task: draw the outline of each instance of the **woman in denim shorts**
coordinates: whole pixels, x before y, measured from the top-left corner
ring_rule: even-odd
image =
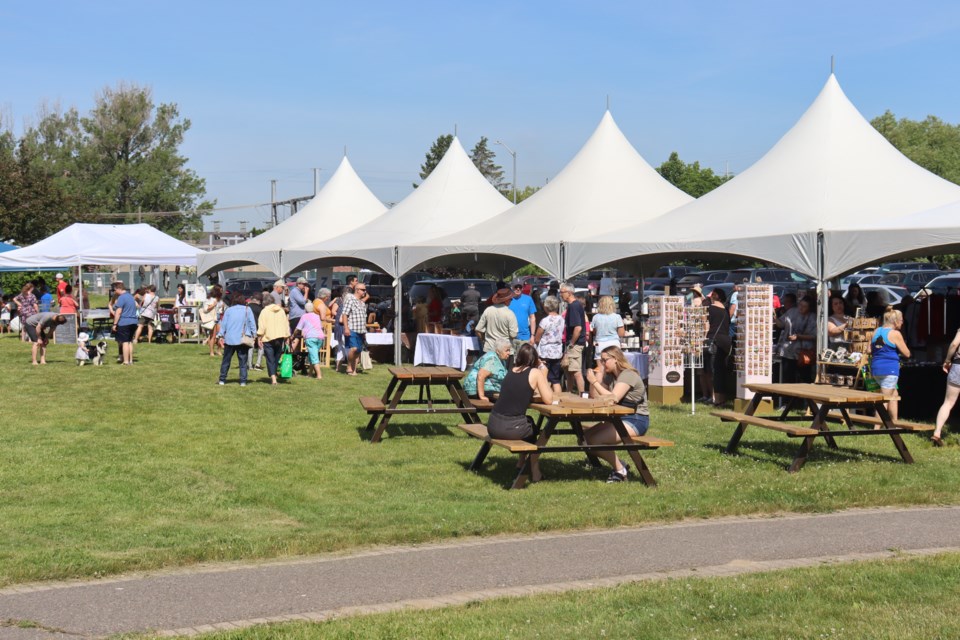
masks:
[[[895,422],[898,418],[898,404],[897,385],[900,369],[900,356],[911,357],[911,353],[906,344],[900,330],[903,325],[903,317],[900,311],[888,305],[883,317],[883,325],[874,332],[871,348],[872,356],[871,366],[873,376],[880,388],[882,394],[887,398],[887,407],[890,417]]]
[[[935,446],[943,446],[941,435],[942,430],[960,393],[960,328],[947,350],[947,356],[943,364],[943,370],[948,376],[944,401],[937,414],[936,427],[931,439]]]

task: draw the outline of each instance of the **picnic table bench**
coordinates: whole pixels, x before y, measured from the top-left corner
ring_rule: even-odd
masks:
[[[822,437],[829,447],[837,449],[835,438],[850,436],[889,435],[904,463],[913,463],[912,457],[899,434],[934,429],[928,426],[902,421],[892,422],[885,405],[885,399],[882,394],[823,384],[783,384],[753,383],[744,386],[755,394],[744,413],[722,410],[711,411],[711,415],[718,417],[724,422],[736,422],[737,426],[726,448],[727,453],[735,453],[748,425],[780,432],[791,438],[802,439],[795,457],[787,471],[795,472],[803,467],[817,437]],[[788,400],[779,416],[762,417],[754,415],[764,397],[779,396]],[[800,407],[809,409],[810,416],[790,416],[790,410]],[[875,410],[877,417],[850,413],[854,409]],[[832,430],[827,426],[830,421],[843,423],[847,428]],[[810,420],[810,426],[791,424],[791,420]],[[874,428],[860,428],[860,425],[868,425]]]
[[[385,392],[381,397],[363,396],[359,398],[361,406],[370,417],[366,429],[375,429],[371,441],[372,445],[379,442],[393,415],[416,415],[459,414],[468,423],[478,423],[477,412],[483,410],[489,411],[493,404],[470,400],[460,382],[466,373],[450,367],[428,366],[397,366],[388,368],[391,375],[391,379]],[[450,398],[433,399],[432,389],[435,385],[447,389]],[[417,397],[404,399],[404,393],[411,386],[417,387],[419,392]],[[472,402],[479,403],[479,407]]]
[[[458,424],[459,429],[484,442],[469,469],[475,472],[481,467],[492,447],[497,446],[520,456],[518,473],[510,488],[516,489],[523,488],[530,477],[532,457],[548,453],[571,452],[583,452],[594,466],[601,466],[594,452],[601,451],[626,451],[635,464],[638,474],[645,485],[653,487],[657,484],[639,451],[673,446],[674,442],[651,436],[634,436],[628,432],[622,420],[622,416],[632,414],[634,409],[617,405],[579,402],[577,406],[565,406],[561,404],[532,404],[530,408],[539,413],[544,422],[536,444],[520,440],[506,440],[490,438],[486,425],[476,423]],[[622,442],[603,445],[591,445],[586,443],[585,432],[600,422],[611,422],[620,436]],[[570,434],[576,435],[576,444],[549,445],[552,436]],[[568,422],[572,429],[564,430],[557,428],[560,422]]]

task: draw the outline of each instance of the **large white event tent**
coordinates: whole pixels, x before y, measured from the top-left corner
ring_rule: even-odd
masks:
[[[865,228],[831,229],[824,232],[824,244],[828,249],[827,278],[832,277],[862,266],[896,256],[915,255],[922,253],[954,253],[960,251],[960,200],[950,204],[925,211],[878,222]]]
[[[345,155],[338,168],[318,193],[299,212],[275,227],[257,236],[233,246],[199,254],[197,270],[201,273],[250,264],[261,264],[279,277],[293,270],[284,258],[285,249],[341,235],[375,219],[387,211],[386,206],[370,191],[357,174]]]
[[[284,251],[284,265],[288,270],[348,263],[371,265],[397,279],[406,272],[397,263],[397,248],[453,232],[488,220],[510,207],[511,203],[498,192],[475,167],[456,136],[445,155],[422,184],[404,199],[377,219],[338,237],[306,245],[302,244]]]
[[[499,193],[476,168],[458,140],[456,136],[442,159],[419,187],[383,215],[369,223],[333,239],[285,251],[285,264],[289,270],[319,266],[334,266],[345,262],[371,265],[395,277],[396,301],[402,300],[400,277],[406,272],[400,270],[398,262],[398,246],[414,243],[451,232],[490,219],[511,206],[510,202]],[[395,363],[400,361],[400,333],[402,304],[397,304],[394,340]]]
[[[50,269],[88,265],[196,265],[199,251],[194,247],[168,235],[147,224],[128,224],[120,225],[76,223],[30,246],[0,254],[0,266],[25,270]]]
[[[180,265],[191,266],[197,264],[198,252],[196,248],[166,234],[147,224],[128,224],[120,225],[76,223],[30,246],[0,254],[0,268],[25,271],[41,269],[72,268],[82,269],[83,265]]]
[[[610,233],[599,234],[567,248],[568,271],[573,272],[638,256],[646,261],[679,255],[734,254],[776,263],[825,280],[859,264],[833,249],[820,235],[831,229],[869,230],[884,221],[960,200],[960,187],[931,173],[907,159],[871,126],[844,94],[832,73],[819,95],[795,125],[760,160],[732,180],[694,201],[653,221]]]
[[[413,245],[403,244],[399,250],[399,271],[404,272],[428,261],[452,262],[464,266],[478,264],[484,254],[503,255],[536,264],[557,277],[564,278],[580,271],[566,266],[564,255],[567,242],[590,234],[597,229],[616,230],[640,221],[653,219],[694,199],[661,177],[632,146],[607,110],[589,139],[558,175],[539,191],[515,207],[482,224],[460,229],[448,236],[441,236]],[[598,248],[598,254],[605,254],[603,248]]]

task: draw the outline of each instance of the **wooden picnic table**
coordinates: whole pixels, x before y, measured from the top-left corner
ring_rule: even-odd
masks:
[[[789,437],[803,439],[788,472],[795,472],[802,468],[811,450],[815,438],[822,437],[830,448],[837,449],[836,437],[857,436],[889,435],[904,462],[912,463],[913,459],[901,437],[902,433],[932,430],[932,426],[890,419],[883,394],[861,390],[823,384],[793,383],[787,384],[753,383],[744,386],[755,394],[744,413],[722,410],[711,411],[711,415],[720,417],[722,421],[737,422],[737,426],[726,448],[727,453],[735,453],[748,425],[782,432]],[[787,400],[779,416],[762,417],[754,415],[763,399],[778,396]],[[810,427],[792,424],[805,417],[790,416],[790,410],[809,408]],[[875,411],[876,417],[853,414],[854,409]],[[827,424],[832,421],[840,423],[844,428],[831,430]]]
[[[371,444],[380,442],[383,433],[393,415],[413,415],[460,414],[467,423],[478,423],[477,408],[472,404],[460,382],[467,373],[450,367],[440,366],[396,366],[387,368],[392,377],[382,397],[360,397],[361,404],[370,417],[366,430],[376,428],[371,439]],[[441,386],[449,392],[450,399],[433,399],[432,386]],[[411,398],[403,399],[405,391],[411,386],[418,387],[419,393],[416,399]],[[454,406],[435,406],[450,404]]]
[[[665,446],[673,446],[672,442],[649,436],[633,436],[627,430],[621,417],[634,413],[635,409],[610,403],[602,398],[591,402],[585,401],[575,396],[570,397],[576,399],[576,405],[532,403],[529,408],[540,414],[542,426],[536,444],[515,440],[499,440],[490,438],[484,425],[475,423],[459,425],[461,429],[484,442],[470,467],[474,472],[479,469],[493,445],[497,445],[521,456],[520,468],[511,488],[523,488],[529,479],[533,457],[544,453],[583,452],[594,466],[601,466],[598,459],[593,453],[597,451],[626,451],[633,461],[641,480],[648,486],[656,486],[656,482],[640,453],[641,450],[652,450]],[[620,436],[620,443],[602,445],[589,445],[586,441],[585,432],[598,422],[611,422]],[[553,446],[548,444],[553,435],[572,434],[576,436],[576,443]],[[570,430],[557,429],[560,422],[567,422],[572,426]]]

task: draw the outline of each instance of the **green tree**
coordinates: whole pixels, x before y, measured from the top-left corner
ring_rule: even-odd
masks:
[[[471,151],[470,157],[473,163],[484,177],[497,189],[503,193],[513,185],[504,185],[502,167],[495,163],[495,153],[488,148],[488,137],[482,136]]]
[[[181,118],[176,104],[155,105],[149,88],[122,84],[115,88],[106,88],[97,96],[93,110],[84,118],[73,108],[63,111],[58,107],[41,106],[37,124],[25,132],[16,153],[19,163],[25,161],[41,174],[20,171],[20,180],[33,179],[34,186],[42,173],[52,182],[54,191],[72,205],[62,211],[75,217],[65,220],[63,226],[77,220],[74,212],[81,211],[89,214],[130,213],[126,221],[135,221],[137,209],[147,212],[184,212],[179,214],[145,218],[165,232],[182,238],[202,229],[202,217],[215,203],[203,200],[206,194],[205,181],[185,165],[189,161],[179,151],[191,121]],[[26,199],[30,194],[24,192],[10,196],[19,201]],[[23,201],[19,208],[25,211],[36,207]]]
[[[698,161],[688,165],[680,159],[677,152],[672,152],[667,160],[656,169],[664,179],[683,191],[696,198],[705,194],[726,182],[729,178],[717,175],[709,168],[701,168]]]
[[[935,116],[927,116],[922,122],[903,118],[898,120],[890,110],[871,120],[871,124],[894,146],[912,161],[944,179],[960,184],[960,126],[947,123]]]
[[[9,150],[9,137],[4,136],[7,142],[0,143],[0,239],[10,240],[19,245],[29,245],[50,235],[76,221],[83,221],[88,218],[80,213],[79,203],[57,182],[56,177],[37,161],[32,149],[24,140],[20,141],[15,150]]]
[[[944,179],[960,184],[960,126],[948,123],[935,116],[930,115],[921,121],[902,118],[898,120],[890,110],[870,121],[873,127],[887,139],[891,144],[912,161]],[[929,260],[947,268],[954,268],[960,265],[960,254],[946,254],[939,256],[928,256]]]
[[[150,89],[121,84],[116,88],[103,89],[90,115],[80,120],[87,138],[85,148],[81,156],[90,172],[91,199],[102,209],[130,214],[140,209],[147,211],[183,211],[181,215],[162,217],[154,221],[157,227],[173,235],[202,230],[202,212],[211,209],[214,203],[201,200],[206,193],[205,181],[185,165],[189,160],[178,151],[191,124],[189,120],[181,118],[176,104],[154,105]]]
[[[454,137],[449,134],[445,134],[439,136],[427,152],[425,162],[421,165],[421,169],[419,174],[421,179],[425,180],[440,162],[452,143]],[[416,188],[420,185],[414,182],[412,187]]]

